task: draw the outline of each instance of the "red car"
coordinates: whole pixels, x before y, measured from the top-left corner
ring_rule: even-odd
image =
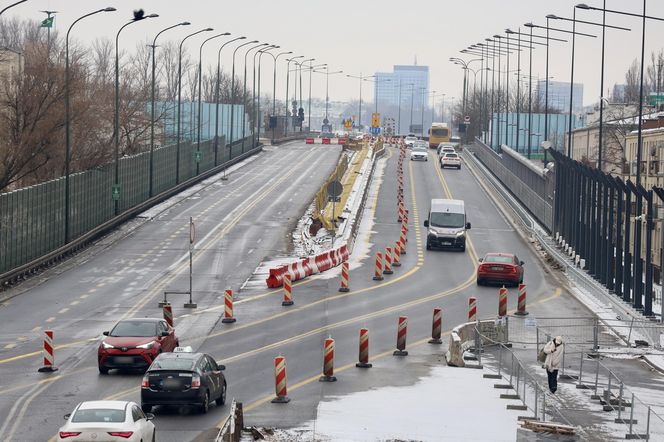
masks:
[[[147,369],[161,352],[172,352],[179,344],[174,328],[169,326],[165,320],[157,318],[138,318],[119,321],[110,332],[106,331],[102,334],[107,336],[100,344],[98,351],[98,366],[100,374],[107,374],[110,369]]]
[[[524,262],[519,260],[516,255],[505,253],[487,253],[484,258],[480,258],[480,264],[477,270],[477,275],[476,279],[477,285],[483,285],[489,282],[518,285],[523,282],[524,272],[523,268]]]

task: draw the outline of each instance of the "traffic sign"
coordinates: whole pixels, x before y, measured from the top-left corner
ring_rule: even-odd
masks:
[[[118,201],[116,200],[120,200],[120,198],[121,188],[119,184],[113,184],[112,187],[112,199]]]
[[[381,128],[379,127],[371,127],[371,133],[374,135],[379,135],[380,133]]]
[[[470,115],[469,117],[468,115],[464,117],[464,121],[466,124],[470,123]]]
[[[330,198],[334,198],[338,197],[342,194],[343,190],[343,186],[342,183],[337,180],[334,180],[329,183],[327,187],[327,191],[329,199]]]
[[[380,113],[372,113],[372,126],[373,128],[377,128],[380,127]]]

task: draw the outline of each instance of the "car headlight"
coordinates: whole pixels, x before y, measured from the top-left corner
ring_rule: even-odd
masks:
[[[105,349],[109,349],[116,348],[112,345],[107,343],[108,342],[102,341],[102,347]]]
[[[136,348],[141,349],[150,349],[154,346],[155,342],[156,341],[151,341],[149,342],[141,345],[137,345]]]
[[[465,235],[465,231],[461,230],[463,231],[460,231],[456,233],[456,237],[461,237]]]
[[[432,228],[429,228],[429,233],[434,235],[437,236],[439,234],[437,230]]]

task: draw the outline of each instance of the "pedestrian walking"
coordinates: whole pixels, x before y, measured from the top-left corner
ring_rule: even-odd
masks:
[[[558,373],[562,359],[564,348],[563,340],[561,336],[557,336],[551,341],[546,344],[543,349],[543,352],[546,356],[544,363],[545,368],[547,372],[549,389],[550,389],[551,393],[555,393],[557,389],[557,385]]]

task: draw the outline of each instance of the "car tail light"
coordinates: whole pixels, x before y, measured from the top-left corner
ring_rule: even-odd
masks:
[[[121,432],[109,432],[107,433],[111,436],[117,437],[128,438],[132,436],[134,432],[130,431],[123,431]]]
[[[144,389],[148,389],[149,387],[149,379],[147,375],[145,375],[142,379],[141,388]]]
[[[479,267],[479,271],[482,272],[486,271],[486,266],[485,264],[481,264]]]
[[[511,269],[511,273],[517,273],[517,269],[516,266],[512,266]]]
[[[81,432],[74,432],[60,431],[59,433],[59,437],[64,439],[65,438],[73,437],[77,436],[81,434]]]
[[[195,375],[192,378],[191,388],[193,389],[197,389],[201,386],[200,377]]]

